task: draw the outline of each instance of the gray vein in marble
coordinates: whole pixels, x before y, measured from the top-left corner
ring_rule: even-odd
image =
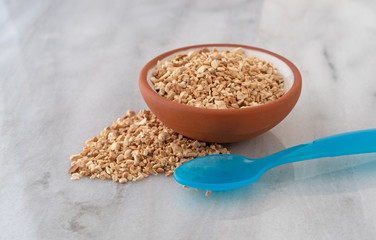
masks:
[[[324,47],[323,50],[323,54],[327,64],[330,70],[332,78],[335,81],[339,80],[338,79],[337,71],[328,53],[327,48]]]
[[[32,182],[31,186],[41,186],[43,190],[47,190],[49,187],[49,182],[51,177],[51,173],[49,172],[45,172],[44,174],[43,172],[41,179],[37,180],[33,182]]]

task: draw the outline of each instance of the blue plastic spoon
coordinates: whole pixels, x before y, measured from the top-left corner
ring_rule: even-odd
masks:
[[[178,183],[189,187],[206,190],[217,191],[221,191],[234,189],[242,187],[258,180],[262,174],[270,169],[283,164],[319,158],[368,153],[376,152],[376,129],[371,129],[367,130],[357,131],[322,138],[308,143],[289,148],[266,157],[257,159],[250,159],[242,156],[229,154],[210,155],[197,158],[183,164],[175,170],[174,177]]]

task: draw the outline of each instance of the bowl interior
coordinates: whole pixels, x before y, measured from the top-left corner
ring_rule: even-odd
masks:
[[[282,60],[277,57],[265,52],[253,49],[243,48],[244,52],[247,57],[253,56],[259,59],[267,61],[271,63],[276,68],[278,73],[283,77],[285,81],[284,83],[284,87],[286,94],[290,90],[294,82],[294,76],[293,72],[289,66]],[[204,47],[193,47],[195,48],[190,48],[182,51],[178,51],[164,58],[159,59],[162,63],[173,58],[179,54],[186,54],[192,51],[201,49]],[[152,72],[155,70],[156,65],[155,65],[147,71],[147,81],[150,87],[156,92],[151,81]],[[216,47],[218,51],[232,50],[239,47],[229,47],[215,46],[211,46],[207,48],[210,50],[214,47]]]

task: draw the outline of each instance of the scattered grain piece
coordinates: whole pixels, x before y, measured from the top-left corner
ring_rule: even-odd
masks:
[[[81,175],[78,173],[73,173],[71,179],[72,180],[77,180],[81,178]]]
[[[205,192],[205,196],[210,196],[208,195],[212,192],[208,190]]]
[[[76,172],[78,169],[79,168],[77,164],[74,164],[69,168],[68,173],[72,174]]]
[[[79,154],[75,154],[77,155],[72,155],[70,158],[71,161],[74,161],[80,159],[82,156]]]

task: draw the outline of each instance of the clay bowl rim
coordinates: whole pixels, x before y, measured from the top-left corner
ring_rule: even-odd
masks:
[[[186,109],[187,112],[193,112],[199,114],[208,114],[221,116],[222,115],[231,115],[238,116],[246,114],[253,114],[277,107],[278,104],[283,104],[295,95],[300,95],[302,83],[301,75],[297,67],[290,61],[282,56],[268,50],[256,47],[239,44],[217,43],[215,44],[203,44],[187,46],[175,49],[162,53],[148,62],[142,69],[139,76],[139,86],[142,95],[149,94],[161,104],[166,105],[173,109]],[[211,109],[191,106],[184,104],[175,102],[161,96],[149,85],[147,77],[148,71],[154,67],[155,67],[158,61],[179,52],[188,50],[190,49],[203,48],[206,47],[222,47],[237,48],[239,47],[256,51],[260,51],[273,56],[284,62],[289,67],[293,74],[294,80],[291,87],[283,96],[278,99],[261,105],[236,109]]]

